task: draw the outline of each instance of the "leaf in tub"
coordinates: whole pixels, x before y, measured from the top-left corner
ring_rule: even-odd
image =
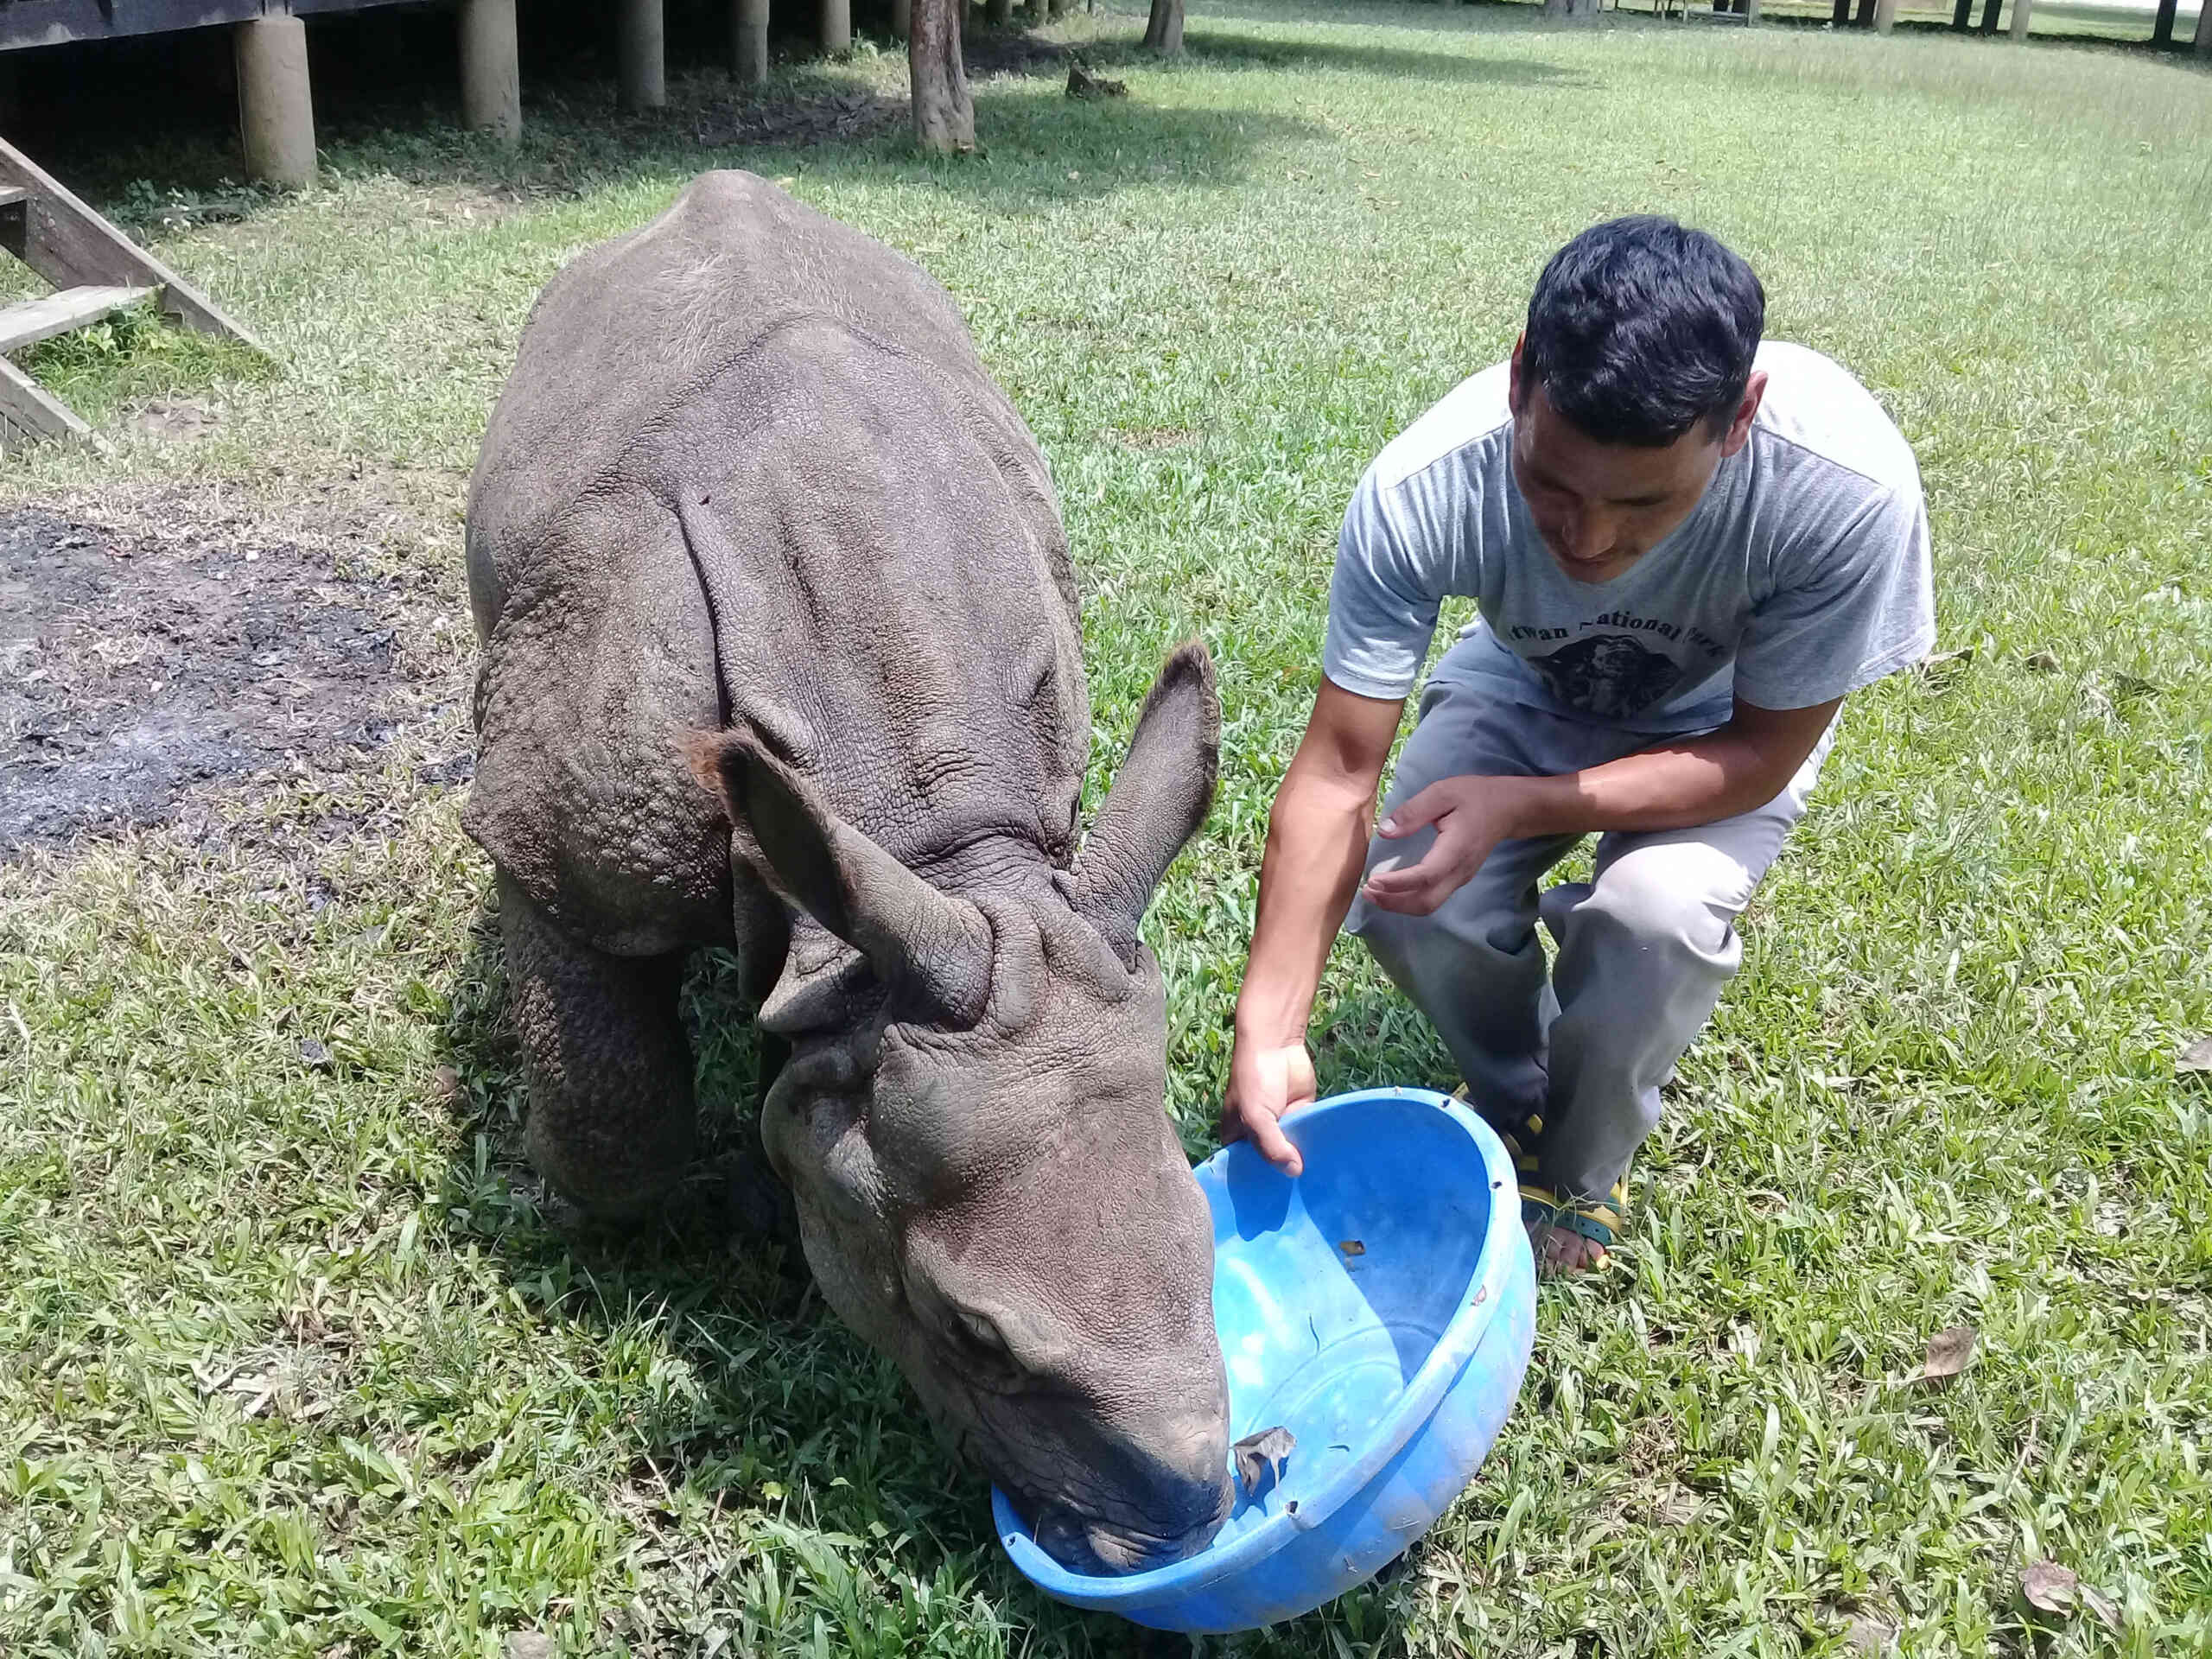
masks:
[[[1340,1242],[1338,1248],[1343,1255],[1348,1258],[1363,1256],[1366,1252],[1366,1248],[1362,1241],[1356,1239],[1348,1239]]]
[[[1249,1495],[1256,1495],[1263,1478],[1272,1472],[1274,1481],[1279,1482],[1297,1441],[1289,1430],[1278,1426],[1255,1433],[1236,1442],[1231,1448],[1240,1483]]]

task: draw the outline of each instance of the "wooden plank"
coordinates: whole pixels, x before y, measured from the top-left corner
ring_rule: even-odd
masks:
[[[24,186],[11,185],[0,185],[0,208],[4,208],[27,200],[30,193]]]
[[[2199,60],[2212,60],[2212,0],[2201,0],[2193,42],[2193,53]]]
[[[48,393],[24,372],[3,357],[0,357],[0,448],[20,448],[24,442],[54,438],[77,440],[89,439],[90,429],[74,412]]]
[[[151,287],[111,286],[79,286],[45,296],[0,308],[0,354],[73,330],[130,307],[156,293]]]
[[[125,237],[10,144],[0,139],[0,181],[24,186],[29,193],[18,226],[12,212],[0,218],[0,243],[58,288],[130,283],[159,289],[163,313],[200,332],[231,337],[267,355],[262,343],[194,287]]]
[[[248,21],[264,16],[270,8],[258,0],[7,0],[0,5],[0,51],[87,40],[105,40]],[[300,15],[348,11],[407,3],[411,0],[291,0],[281,9]]]

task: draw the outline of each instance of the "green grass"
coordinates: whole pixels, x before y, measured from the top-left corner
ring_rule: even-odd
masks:
[[[2171,1656],[2212,1650],[2211,1094],[2173,1058],[2211,1020],[2212,394],[2202,275],[2212,261],[2212,80],[2146,57],[1923,38],[1538,24],[1525,10],[1231,3],[1196,11],[1189,62],[1169,69],[1101,50],[1134,84],[1127,105],[1072,105],[1046,79],[979,88],[986,160],[931,165],[885,140],[810,151],[703,151],[686,137],[716,86],[687,81],[666,120],[615,122],[595,90],[534,104],[526,146],[507,160],[417,119],[327,129],[327,183],[292,200],[224,191],[219,154],[100,158],[88,183],[282,353],[281,375],[125,326],[117,351],[48,349],[41,372],[119,438],[116,452],[10,458],[7,498],[253,502],[291,523],[330,487],[367,503],[365,555],[431,569],[457,603],[464,475],[533,293],[568,257],[654,213],[697,168],[748,164],[916,257],[950,288],[1052,461],[1079,562],[1103,779],[1163,650],[1195,630],[1217,651],[1228,716],[1221,803],[1147,925],[1171,981],[1172,1103],[1194,1152],[1209,1144],[1266,814],[1313,689],[1336,518],[1364,461],[1459,377],[1502,355],[1541,260],[1598,216],[1656,208],[1718,230],[1761,270],[1774,333],[1836,354],[1873,385],[1919,449],[1935,518],[1947,672],[1901,676],[1854,699],[1818,802],[1747,918],[1748,959],[1637,1171],[1636,1238],[1612,1274],[1545,1290],[1528,1390],[1480,1479],[1398,1576],[1277,1631],[1206,1646],[1236,1655],[1826,1655],[1878,1625],[1906,1653]],[[0,1646],[8,1654],[499,1655],[508,1630],[545,1630],[569,1654],[1052,1655],[1131,1652],[1128,1630],[1046,1605],[995,1554],[979,1487],[951,1479],[897,1377],[701,1207],[638,1241],[566,1236],[546,1218],[513,1154],[516,1082],[483,916],[488,874],[445,793],[391,775],[337,788],[386,813],[350,838],[317,840],[327,786],[281,787],[214,853],[162,835],[0,868]],[[1332,963],[1317,1026],[1325,1087],[1448,1078],[1442,1052],[1351,949]],[[709,1105],[728,1115],[748,1099],[750,1057],[714,973],[697,990]],[[169,448],[122,437],[131,404],[181,392],[220,406],[215,435]],[[2044,1557],[2075,1568],[2118,1618],[2031,1614],[2017,1573]],[[1945,1392],[1912,1385],[1929,1335],[1959,1322],[1980,1332],[1974,1364]],[[897,85],[896,64],[866,53],[792,86]],[[1065,27],[1128,41],[1137,20],[1111,10]]]

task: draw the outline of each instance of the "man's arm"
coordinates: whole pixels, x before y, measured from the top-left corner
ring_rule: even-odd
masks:
[[[1565,774],[1541,777],[1460,776],[1440,780],[1405,803],[1381,827],[1384,838],[1401,837],[1434,823],[1437,839],[1420,863],[1403,868],[1379,868],[1368,880],[1365,895],[1379,908],[1410,914],[1429,914],[1472,875],[1498,842],[1528,836],[1611,831],[1659,831],[1708,823],[1752,810],[1778,796],[1820,741],[1843,699],[1801,709],[1773,711],[1738,701],[1729,723],[1701,737],[1668,742],[1605,765]]]
[[[1357,888],[1372,830],[1377,787],[1402,714],[1404,701],[1357,696],[1323,679],[1307,728],[1272,807],[1249,958],[1239,999],[1223,1133],[1232,1140],[1249,1133],[1266,1157],[1294,1176],[1302,1162],[1276,1123],[1285,1110],[1314,1098],[1315,1077],[1304,1037],[1322,969]]]

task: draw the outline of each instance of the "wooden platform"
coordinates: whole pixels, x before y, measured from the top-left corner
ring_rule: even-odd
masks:
[[[406,2],[403,0],[292,0],[274,6],[257,0],[0,0],[0,50],[162,33],[205,26],[255,21],[276,11],[302,16],[346,12]]]

